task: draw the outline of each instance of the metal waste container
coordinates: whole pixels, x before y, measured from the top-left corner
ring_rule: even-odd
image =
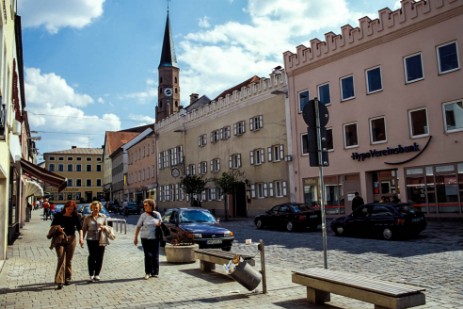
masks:
[[[240,258],[239,264],[235,266],[234,270],[229,273],[230,278],[231,277],[246,288],[251,291],[256,289],[262,279],[261,273],[256,270],[244,260]]]

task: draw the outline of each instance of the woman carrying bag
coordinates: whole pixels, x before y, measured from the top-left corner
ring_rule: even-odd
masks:
[[[75,234],[76,230],[79,232],[79,241],[81,246],[83,246],[83,240],[82,229],[80,219],[77,213],[77,206],[75,201],[66,201],[62,212],[56,214],[53,219],[49,233],[46,237],[53,238],[53,243],[52,247],[56,247],[58,262],[55,277],[55,283],[58,289],[62,289],[63,284],[68,285],[70,284],[72,277],[72,260],[77,242]]]

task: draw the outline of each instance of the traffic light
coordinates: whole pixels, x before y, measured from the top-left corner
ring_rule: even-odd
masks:
[[[328,121],[329,116],[328,111],[325,105],[321,103],[315,98],[314,100],[310,100],[303,108],[303,117],[308,127],[308,141],[309,163],[310,166],[329,166],[327,147],[327,135],[325,127]],[[319,116],[317,120],[317,115]]]

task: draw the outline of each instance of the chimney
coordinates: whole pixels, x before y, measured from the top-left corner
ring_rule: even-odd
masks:
[[[199,96],[200,95],[196,93],[192,93],[191,95],[190,93],[190,104],[192,104],[196,101],[198,100]]]
[[[72,146],[71,149],[76,149],[78,147],[76,146]]]

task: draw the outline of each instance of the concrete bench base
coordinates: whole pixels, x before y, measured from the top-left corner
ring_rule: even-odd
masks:
[[[371,279],[361,276],[344,272],[315,268],[301,272],[293,271],[292,276],[292,282],[303,285],[307,287],[307,298],[310,303],[319,304],[330,301],[330,292],[347,297],[371,303],[375,305],[375,309],[382,309],[386,308],[393,309],[399,309],[408,308],[425,304],[425,299],[424,288],[401,284],[393,283]]]

